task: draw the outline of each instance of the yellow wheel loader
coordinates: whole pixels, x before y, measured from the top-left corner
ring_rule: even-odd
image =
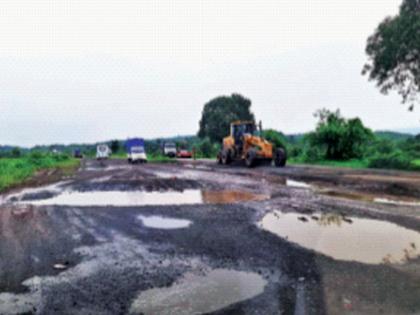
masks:
[[[259,164],[270,164],[274,161],[275,166],[280,167],[285,167],[287,158],[285,150],[281,148],[274,149],[273,144],[259,136],[256,135],[256,127],[254,122],[250,121],[236,121],[231,123],[230,131],[230,135],[224,138],[222,148],[217,157],[217,163],[227,165],[235,161],[244,161],[247,167],[253,167]],[[262,129],[260,124],[260,131]]]

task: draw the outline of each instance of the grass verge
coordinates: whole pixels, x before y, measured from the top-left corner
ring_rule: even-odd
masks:
[[[0,159],[0,191],[3,191],[13,186],[18,185],[32,177],[38,171],[46,169],[61,169],[64,175],[72,173],[79,165],[80,161],[65,155],[55,155],[34,153],[36,154],[30,154],[26,156],[18,158],[4,158]]]

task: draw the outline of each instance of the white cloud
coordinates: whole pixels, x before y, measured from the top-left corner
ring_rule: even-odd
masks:
[[[373,128],[400,127],[417,124],[416,114],[408,114],[396,96],[384,97],[359,73],[365,60],[363,49],[367,37],[384,17],[396,13],[401,0],[313,0],[277,1],[261,0],[208,0],[164,0],[144,1],[100,0],[62,1],[2,0],[0,4],[0,143],[30,144],[56,142],[90,141],[136,135],[148,137],[196,133],[203,103],[216,95],[239,92],[251,98],[258,118],[263,120],[266,126],[282,129],[287,132],[305,131],[314,127],[313,111],[320,107],[341,108],[344,114],[359,116]]]

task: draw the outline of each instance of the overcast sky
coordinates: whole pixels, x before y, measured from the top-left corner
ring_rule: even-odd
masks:
[[[63,142],[89,142],[140,135],[147,138],[197,133],[203,103],[214,97],[238,92],[251,99],[253,111],[264,126],[281,130],[287,133],[308,131],[315,127],[314,111],[319,108],[340,109],[346,117],[359,116],[372,129],[396,129],[420,126],[418,113],[409,113],[397,95],[382,96],[373,84],[360,74],[366,58],[364,52],[365,40],[384,17],[396,14],[401,0],[187,0],[97,0],[1,0],[0,6],[0,144],[30,145]]]

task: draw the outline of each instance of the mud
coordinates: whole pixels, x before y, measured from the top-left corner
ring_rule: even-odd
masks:
[[[419,174],[302,167],[247,169],[239,166],[225,167],[209,161],[191,161],[166,165],[162,164],[130,165],[125,161],[113,160],[100,165],[95,161],[86,161],[74,177],[52,189],[48,186],[14,191],[0,197],[0,314],[95,314],[164,313],[175,307],[184,308],[186,313],[239,314],[402,314],[420,313],[420,259],[414,249],[418,249],[417,237],[420,230],[420,208],[415,204],[390,204],[374,202],[370,197],[415,201],[420,195]],[[57,205],[35,203],[60,197],[68,191],[86,194],[98,192],[106,199],[115,192],[164,194],[169,192],[182,194],[189,190],[214,193],[218,202],[148,204],[92,203]],[[280,231],[277,223],[265,230],[259,223],[268,219],[282,222]],[[368,199],[350,198],[339,193],[351,195],[369,194]],[[319,245],[326,240],[339,242],[325,247]],[[287,220],[275,219],[274,214],[285,216]],[[393,259],[381,260],[389,252]],[[401,255],[405,248],[409,256]]]

